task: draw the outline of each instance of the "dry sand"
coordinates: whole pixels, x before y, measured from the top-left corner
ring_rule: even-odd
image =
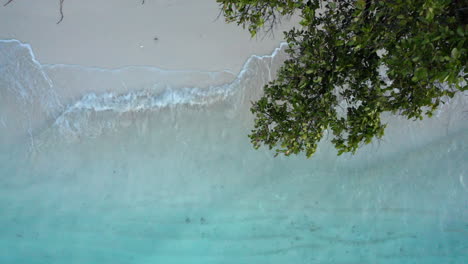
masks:
[[[216,71],[225,70],[237,73],[250,55],[255,54],[259,55],[270,54],[282,40],[282,31],[291,27],[294,23],[285,19],[274,35],[262,36],[252,39],[247,31],[234,24],[226,24],[221,16],[218,20],[219,6],[215,0],[146,0],[144,5],[140,0],[83,0],[77,1],[65,0],[63,8],[64,18],[60,24],[56,24],[60,17],[58,0],[39,1],[35,0],[15,0],[7,6],[0,8],[0,39],[16,39],[31,44],[37,58],[42,64],[73,64],[109,68],[114,68],[131,65],[139,65],[154,66],[170,70],[177,69]]]

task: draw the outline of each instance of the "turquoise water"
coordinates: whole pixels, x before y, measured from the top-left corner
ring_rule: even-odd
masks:
[[[421,122],[412,122],[388,115],[389,128],[384,139],[364,148],[355,156],[340,156],[324,141],[314,159],[276,157],[266,149],[253,150],[246,135],[253,124],[248,109],[250,101],[258,97],[262,84],[271,79],[284,56],[281,49],[268,56],[249,58],[240,74],[184,71],[172,72],[146,67],[131,67],[113,70],[64,65],[43,65],[36,61],[29,46],[16,41],[1,41],[0,46],[0,213],[0,263],[178,263],[466,263],[468,258],[468,95],[461,94],[442,107],[435,117]]]

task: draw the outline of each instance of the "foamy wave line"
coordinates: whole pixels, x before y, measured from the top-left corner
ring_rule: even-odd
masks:
[[[248,59],[235,79],[230,83],[218,86],[213,86],[206,88],[188,87],[175,89],[167,88],[160,92],[155,93],[155,91],[147,90],[136,91],[123,94],[108,93],[100,94],[91,93],[84,96],[76,102],[68,106],[64,112],[57,118],[55,124],[58,125],[63,124],[70,115],[77,114],[89,111],[97,112],[110,111],[118,113],[135,112],[158,109],[180,105],[188,105],[192,106],[199,105],[206,105],[223,100],[234,94],[242,81],[246,80],[255,63],[259,61],[271,60],[267,68],[270,81],[272,77],[270,70],[273,58],[284,49],[287,43],[281,43],[280,47],[276,48],[272,54],[263,56],[253,55]],[[108,71],[120,71],[124,68],[119,68]],[[98,70],[106,70],[104,69],[98,68]],[[182,72],[190,72],[188,71],[179,71]],[[125,69],[134,66],[130,66]]]
[[[148,90],[133,92],[122,94],[106,93],[98,95],[94,93],[88,94],[78,101],[67,108],[57,120],[56,123],[61,121],[69,115],[73,113],[77,113],[85,111],[101,112],[106,111],[112,111],[118,113],[135,112],[158,109],[168,107],[179,105],[202,105],[211,103],[215,101],[224,99],[230,95],[232,91],[226,88],[226,86],[216,87],[208,89],[188,88],[183,88],[175,90],[169,88],[158,94],[153,94]]]
[[[19,46],[28,50],[29,54],[31,57],[32,62],[34,63],[37,68],[42,68],[42,64],[37,60],[30,44],[24,43],[18,40],[14,39],[0,39],[0,43],[13,43]],[[41,72],[41,73],[44,79],[51,85],[52,85],[52,82],[46,74],[42,71]]]
[[[6,86],[7,90],[13,93],[25,106],[37,105],[41,107],[30,111],[47,111],[48,118],[53,119],[52,124],[46,130],[34,131],[31,127],[30,112],[26,113],[28,117],[26,127],[29,135],[45,135],[58,132],[62,135],[98,135],[102,129],[115,128],[124,119],[127,113],[150,111],[156,111],[160,109],[185,105],[190,106],[204,106],[219,102],[230,101],[236,110],[238,102],[243,102],[260,88],[253,91],[245,91],[245,89],[264,86],[259,84],[272,80],[275,73],[271,68],[279,65],[274,58],[285,49],[287,43],[282,43],[269,55],[260,56],[256,55],[249,57],[237,75],[229,71],[168,70],[150,66],[128,66],[117,68],[104,68],[65,64],[41,64],[37,59],[30,44],[14,39],[0,40],[0,44],[6,44],[13,52],[22,51],[21,59],[10,54],[8,49],[4,50],[12,61],[5,70],[10,79],[4,79],[12,84]],[[60,68],[73,70],[66,72],[73,75],[73,71],[105,72],[118,75],[128,73],[127,78],[133,74],[161,74],[147,80],[157,81],[148,87],[143,80],[141,90],[129,90],[122,80],[122,87],[117,88],[122,92],[107,92],[103,93],[95,92],[86,94],[76,101],[63,105],[56,92],[55,82],[62,86],[67,84],[63,80],[55,79]],[[0,126],[6,127],[8,125],[4,117],[0,115]],[[25,72],[22,64],[32,66],[31,70]],[[37,85],[41,80],[45,83],[41,87]],[[233,81],[226,81],[226,74],[231,75],[228,79]],[[29,75],[24,78],[24,73]],[[280,55],[279,60],[284,59]],[[61,87],[66,91],[67,87]]]
[[[31,83],[24,79],[18,79],[11,81],[15,84],[14,87],[5,87],[19,96],[24,104],[28,104],[30,105],[34,103],[33,101],[35,97],[40,98],[39,102],[42,106],[44,111],[48,112],[48,115],[53,116],[54,109],[55,110],[63,107],[54,88],[53,81],[49,78],[48,74],[44,70],[43,65],[37,60],[30,44],[24,43],[18,40],[14,39],[9,39],[1,40],[0,38],[0,43],[13,44],[17,47],[25,49],[30,57],[31,66],[37,71],[48,86],[41,89],[38,89],[37,83]],[[13,73],[7,73],[11,75]],[[39,81],[38,79],[33,81]]]
[[[185,87],[175,88],[165,83],[154,84],[152,88],[120,93],[113,93],[109,92],[100,94],[93,93],[87,94],[77,101],[69,105],[56,119],[51,128],[66,138],[72,139],[79,135],[95,137],[101,134],[106,130],[115,130],[119,124],[119,119],[124,117],[127,113],[156,111],[165,108],[172,108],[183,105],[190,106],[205,106],[235,98],[234,95],[240,95],[240,100],[233,101],[233,107],[237,108],[237,104],[246,97],[244,89],[249,87],[248,82],[260,78],[264,82],[272,80],[274,74],[271,69],[275,58],[285,47],[286,43],[282,43],[279,47],[274,50],[272,54],[263,56],[253,55],[246,61],[236,78],[231,82],[202,88],[196,87]],[[106,70],[100,68],[94,70],[120,72],[123,68]],[[103,119],[99,118],[99,113],[107,113],[115,116],[107,116]],[[197,71],[176,71],[180,73],[193,73]],[[205,72],[211,75],[216,73]]]

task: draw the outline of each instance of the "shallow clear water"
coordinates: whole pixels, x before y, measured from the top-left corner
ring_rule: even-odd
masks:
[[[252,122],[248,108],[250,101],[258,97],[262,85],[272,78],[284,55],[279,49],[272,56],[252,57],[238,76],[225,72],[218,73],[183,71],[169,72],[147,67],[134,67],[112,70],[62,65],[42,65],[33,59],[30,47],[16,41],[1,41],[0,46],[0,222],[0,263],[279,263],[466,263],[468,259],[468,112],[468,96],[462,94],[443,106],[436,117],[418,123],[388,116],[389,128],[383,141],[365,147],[356,156],[338,156],[328,143],[323,142],[314,158],[306,159],[302,157],[276,158],[267,149],[253,150],[247,137]]]

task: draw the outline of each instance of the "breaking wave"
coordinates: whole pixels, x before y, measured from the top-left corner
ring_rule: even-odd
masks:
[[[245,92],[245,89],[260,88],[273,78],[278,66],[285,57],[285,44],[281,44],[271,55],[261,56],[254,55],[249,58],[237,76],[228,71],[215,72],[193,71],[172,71],[160,69],[155,67],[131,66],[114,69],[57,64],[51,65],[41,64],[36,60],[30,45],[16,40],[2,40],[0,43],[1,61],[5,62],[0,70],[2,86],[7,88],[2,90],[18,101],[17,105],[37,105],[36,109],[31,109],[30,112],[42,111],[47,113],[45,120],[53,120],[44,130],[56,130],[63,136],[90,135],[89,131],[94,131],[92,135],[97,136],[95,127],[103,125],[89,120],[90,115],[106,112],[106,126],[115,128],[115,124],[109,125],[109,122],[118,121],[119,117],[128,113],[139,113],[183,106],[207,106],[214,103],[231,101],[233,107],[238,107],[239,100],[247,100],[260,91]],[[45,126],[32,126],[30,122],[26,122],[27,129],[41,135]],[[8,127],[8,120],[0,115],[1,125]],[[109,113],[115,115],[109,119]]]

